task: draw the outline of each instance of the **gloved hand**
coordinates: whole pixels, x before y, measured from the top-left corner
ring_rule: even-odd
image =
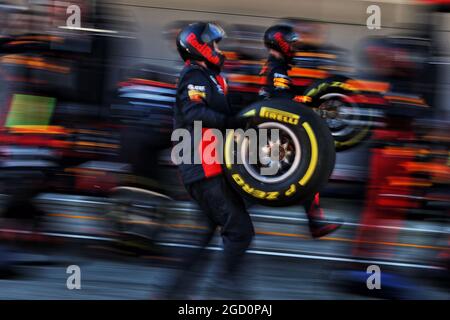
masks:
[[[298,95],[294,97],[293,100],[300,103],[307,103],[312,101],[312,98],[308,96]]]
[[[238,117],[228,117],[226,121],[226,128],[229,129],[246,128],[247,125],[250,119]]]

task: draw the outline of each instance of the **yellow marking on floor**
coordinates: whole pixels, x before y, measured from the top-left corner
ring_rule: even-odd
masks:
[[[278,232],[266,231],[262,231],[258,230],[257,232],[256,230],[256,234],[261,235],[270,235],[275,236],[292,237],[308,239],[312,237],[309,236],[303,235],[302,234],[286,233]]]
[[[99,221],[106,220],[105,218],[91,216],[83,215],[76,215],[64,214],[54,213],[52,214],[48,214],[48,216],[57,217],[61,217],[73,219],[90,220],[95,220]]]
[[[334,241],[356,243],[361,243],[379,245],[393,246],[402,247],[408,247],[422,249],[443,250],[447,250],[447,248],[438,246],[424,245],[405,243],[390,242],[376,241],[368,241],[351,239],[336,237],[323,237],[317,240],[328,241]],[[311,236],[307,235],[293,233],[275,232],[269,231],[257,230],[256,233],[258,235],[267,235],[285,237],[289,237],[307,239],[312,239]],[[107,220],[106,218],[83,215],[57,214],[56,213],[52,214],[48,214],[48,216],[58,217],[62,217],[74,219],[96,220],[101,221]],[[190,224],[166,224],[167,227],[176,228],[186,228],[200,230],[207,230],[207,227],[194,225]],[[134,224],[158,224],[143,220],[138,220],[130,223]]]

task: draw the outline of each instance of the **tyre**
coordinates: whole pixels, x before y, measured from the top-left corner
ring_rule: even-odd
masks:
[[[335,151],[333,139],[324,121],[311,109],[299,103],[284,99],[274,99],[257,102],[242,110],[239,116],[249,118],[249,128],[262,129],[267,129],[267,143],[257,143],[257,148],[247,136],[240,137],[238,132],[229,131],[226,138],[224,154],[226,175],[234,188],[243,195],[252,201],[266,206],[284,206],[295,204],[314,195],[325,186],[332,172],[335,162]],[[270,151],[276,145],[279,151],[276,158],[269,156]],[[263,170],[274,169],[276,173],[264,174]],[[278,129],[278,138],[273,136],[273,129]],[[249,160],[254,159],[257,152],[257,162]]]
[[[369,122],[370,114],[368,109],[359,108],[357,104],[353,102],[349,95],[345,93],[335,92],[329,92],[320,97],[321,102],[318,108],[319,114],[324,114],[323,116],[330,130],[335,142],[336,151],[343,151],[358,145],[369,137],[371,132]]]
[[[151,254],[160,251],[156,243],[160,234],[164,228],[166,215],[163,209],[169,203],[173,200],[167,196],[147,190],[133,187],[122,186],[111,189],[110,202],[110,207],[106,216],[111,232],[116,235],[115,244],[120,250],[138,255]]]
[[[371,130],[370,124],[373,116],[371,109],[361,107],[352,97],[359,93],[354,90],[346,83],[347,79],[340,77],[336,77],[316,84],[306,91],[308,96],[312,98],[311,106],[315,109],[319,116],[325,120],[330,130],[335,142],[336,151],[342,151],[354,147],[369,137]]]

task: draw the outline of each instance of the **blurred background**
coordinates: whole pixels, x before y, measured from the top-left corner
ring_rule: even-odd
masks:
[[[321,197],[326,216],[344,218],[345,224],[336,234],[313,241],[309,235],[306,216],[301,206],[278,209],[248,204],[257,234],[241,277],[247,291],[236,296],[257,299],[341,299],[396,298],[448,299],[450,170],[449,136],[450,110],[450,2],[446,1],[287,0],[276,2],[264,0],[246,2],[231,0],[221,3],[202,0],[66,1],[10,1],[0,1],[0,299],[140,299],[159,298],[177,269],[182,256],[197,246],[198,237],[205,229],[197,208],[189,199],[170,160],[172,114],[177,76],[183,65],[176,52],[175,38],[181,27],[194,21],[214,21],[223,26],[228,36],[220,44],[227,57],[223,72],[229,80],[231,100],[236,111],[257,100],[264,79],[259,75],[267,55],[262,42],[263,31],[277,22],[292,25],[301,37],[291,72],[297,94],[326,121],[336,141],[337,161],[333,175]],[[220,262],[212,263],[207,270],[192,272],[198,286],[194,297],[213,298],[208,289],[215,282],[214,270]],[[66,289],[66,267],[77,264],[82,270],[81,290]],[[382,290],[367,290],[367,266],[376,264],[382,271]],[[367,28],[368,6],[375,3],[381,10],[380,30]],[[73,24],[73,12],[66,9],[73,4],[80,8],[80,25]],[[217,257],[221,245],[218,237],[207,251]]]

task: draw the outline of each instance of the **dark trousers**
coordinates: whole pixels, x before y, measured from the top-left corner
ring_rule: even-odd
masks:
[[[173,289],[186,288],[186,281],[191,278],[185,273],[192,269],[193,265],[202,260],[201,256],[205,248],[211,240],[218,226],[223,240],[224,258],[224,268],[222,276],[227,279],[231,279],[236,276],[243,257],[245,252],[249,247],[254,236],[254,229],[251,219],[241,196],[234,191],[222,175],[215,177],[203,180],[187,185],[186,188],[191,196],[197,203],[200,207],[208,225],[208,231],[202,240],[199,248],[195,253],[185,257],[182,274],[178,276],[175,285]]]

